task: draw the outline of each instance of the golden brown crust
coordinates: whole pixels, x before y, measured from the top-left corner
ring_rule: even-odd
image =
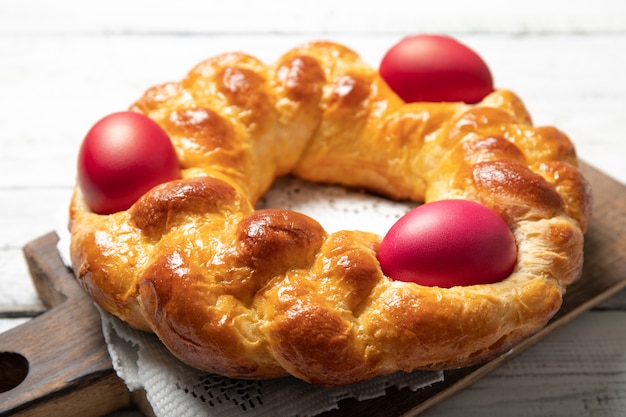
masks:
[[[126,211],[104,216],[89,211],[77,187],[71,203],[71,260],[81,284],[101,307],[139,329],[155,332],[172,353],[190,365],[211,372],[242,378],[271,378],[290,374],[319,385],[343,385],[394,372],[467,366],[491,358],[543,327],[559,308],[566,286],[577,279],[581,272],[583,236],[590,216],[591,188],[577,168],[574,148],[567,136],[553,127],[534,127],[520,99],[508,91],[498,90],[473,107],[460,103],[403,103],[353,51],[335,43],[317,42],[292,49],[270,67],[245,54],[224,54],[199,63],[183,80],[150,88],[130,109],[145,113],[164,127],[174,143],[181,165],[182,179],[156,186]],[[433,201],[449,197],[479,201],[502,215],[515,235],[519,255],[513,273],[500,283],[444,289],[394,281],[383,275],[377,257],[380,236],[358,231],[327,232],[312,218],[285,210],[254,211],[255,203],[277,177],[289,173],[311,181],[361,187],[392,198]]]

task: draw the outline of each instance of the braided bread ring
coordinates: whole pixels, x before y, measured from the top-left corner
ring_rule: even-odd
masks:
[[[126,211],[101,216],[90,211],[76,186],[70,211],[72,265],[84,289],[105,310],[138,329],[154,332],[174,355],[195,368],[237,378],[269,378],[292,375],[315,384],[344,385],[399,371],[470,366],[498,355],[543,327],[560,307],[566,286],[581,276],[583,237],[590,216],[591,188],[578,169],[575,151],[568,137],[553,127],[533,127],[522,102],[510,91],[497,90],[475,106],[461,103],[402,103],[376,72],[345,46],[327,42],[313,42],[293,49],[269,66],[246,54],[223,54],[200,63],[181,81],[151,87],[130,109],[147,114],[167,131],[178,153],[182,178],[153,188]],[[328,234],[316,221],[300,213],[279,209],[255,210],[255,204],[277,177],[288,174],[315,182],[361,187],[394,199],[425,201],[453,198],[477,201],[499,213],[511,228],[518,247],[518,258],[513,273],[501,282],[444,289],[391,280],[383,275],[376,256],[380,236],[355,230]]]

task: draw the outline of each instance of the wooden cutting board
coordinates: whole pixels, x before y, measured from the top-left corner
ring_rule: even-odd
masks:
[[[24,246],[24,254],[38,294],[49,309],[46,313],[0,335],[0,416],[99,416],[124,408],[136,408],[146,415],[151,415],[151,410],[142,392],[130,394],[124,384],[115,374],[102,335],[99,313],[78,285],[71,271],[64,266],[56,250],[57,235],[51,232]],[[595,198],[593,218],[586,236],[585,249],[585,262],[582,279],[569,288],[560,311],[543,330],[518,345],[509,353],[480,366],[445,372],[444,381],[418,391],[389,389],[386,396],[366,401],[345,400],[340,403],[339,409],[324,413],[324,417],[354,415],[365,416],[415,416],[458,392],[478,380],[585,311],[626,287],[626,200],[626,187],[586,164],[582,164],[582,168],[593,187]]]

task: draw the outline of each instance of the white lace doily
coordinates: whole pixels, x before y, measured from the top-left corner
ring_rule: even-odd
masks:
[[[157,417],[195,417],[244,415],[249,416],[313,416],[338,407],[338,401],[348,398],[363,400],[384,396],[387,387],[408,388],[414,391],[443,380],[443,372],[428,372],[398,373],[342,388],[327,388],[311,385],[292,377],[265,381],[253,381],[233,379],[205,373],[188,367],[173,357],[154,335],[134,330],[101,310],[103,331],[114,368],[130,390],[144,389],[148,399]],[[295,210],[313,217],[329,232],[341,230],[362,230],[384,235],[397,219],[413,207],[415,203],[398,203],[367,194],[347,190],[341,187],[321,186],[286,177],[277,181],[269,192],[260,201],[257,208],[281,208]],[[68,232],[62,228],[59,232],[59,252],[67,264]]]

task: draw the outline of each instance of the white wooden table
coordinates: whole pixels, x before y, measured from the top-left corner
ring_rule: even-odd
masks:
[[[0,7],[0,333],[24,322],[43,308],[31,283],[20,250],[25,243],[62,225],[74,177],[76,152],[85,132],[100,116],[123,109],[152,84],[178,79],[199,60],[223,51],[240,50],[254,54],[268,62],[302,41],[324,38],[346,43],[376,67],[387,48],[404,36],[423,31],[451,34],[477,50],[491,67],[497,86],[514,90],[523,98],[537,124],[557,125],[575,141],[580,158],[626,184],[626,8],[620,0],[527,1],[514,4],[493,0],[419,2],[394,0],[355,3],[324,0],[314,2],[233,0],[222,2],[180,1],[154,4],[148,1],[112,0],[96,3],[73,0],[4,0]],[[510,416],[626,416],[626,292],[622,291],[461,393],[426,413],[431,416],[505,415]]]

